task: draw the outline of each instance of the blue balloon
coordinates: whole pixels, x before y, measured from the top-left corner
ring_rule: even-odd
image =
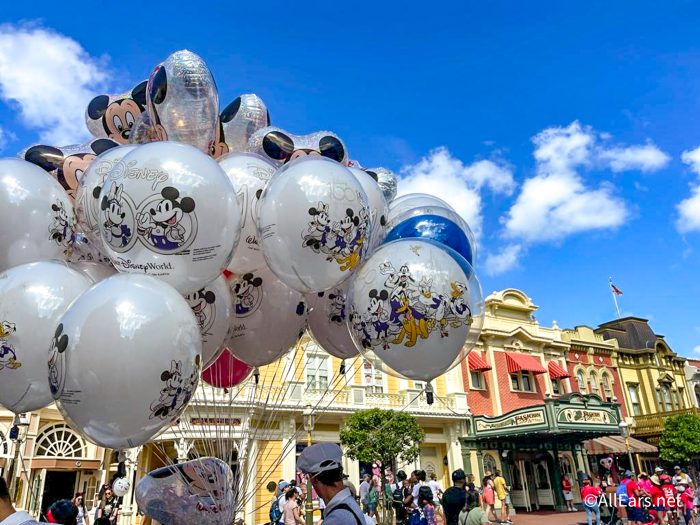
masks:
[[[418,238],[425,240],[432,240],[450,248],[465,258],[469,264],[473,267],[473,250],[470,242],[464,231],[454,222],[444,217],[436,215],[421,215],[408,218],[401,222],[389,231],[385,238],[384,243],[399,239]]]

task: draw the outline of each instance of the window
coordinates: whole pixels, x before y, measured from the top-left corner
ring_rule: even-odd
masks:
[[[601,383],[603,398],[604,400],[612,399],[613,395],[610,378],[608,374],[604,372],[601,376]]]
[[[308,389],[326,390],[328,386],[328,377],[329,361],[328,357],[311,355],[306,357],[306,381]]]
[[[561,381],[558,379],[552,379],[552,393],[555,395],[560,395],[561,393]]]
[[[580,392],[585,394],[587,391],[583,372],[584,371],[580,370],[576,373],[576,379],[579,391]]]
[[[363,365],[363,383],[367,388],[367,392],[380,393],[384,393],[384,376],[381,370],[381,365],[373,363],[369,360],[364,360]]]
[[[679,390],[673,390],[672,392],[672,396],[674,404],[674,408],[676,409],[680,409],[681,407],[679,392],[680,388]]]
[[[484,475],[488,472],[492,474],[495,473],[496,467],[496,461],[493,455],[487,453],[483,455],[483,461]]]
[[[656,388],[655,393],[656,399],[659,411],[665,411],[666,409],[664,403],[663,397],[660,388]]]
[[[699,408],[700,406],[700,386],[695,386],[694,391],[695,391],[696,403]]]
[[[484,382],[483,373],[480,371],[470,371],[471,387],[473,389],[485,389]]]
[[[630,399],[631,405],[632,403],[633,414],[637,416],[642,414],[641,406],[640,402],[638,389],[638,385],[634,384],[628,384],[628,388]]]
[[[46,429],[36,438],[36,456],[47,457],[72,458],[80,458],[85,457],[85,448],[82,439],[65,424],[57,424]]]
[[[598,391],[598,383],[597,378],[594,372],[590,372],[589,376],[590,382],[590,392],[593,393],[597,393]]]
[[[536,392],[534,378],[530,372],[521,371],[510,375],[511,383],[511,391]]]
[[[662,393],[663,393],[664,403],[664,410],[672,410],[673,406],[670,387],[667,385],[663,385],[661,389]]]

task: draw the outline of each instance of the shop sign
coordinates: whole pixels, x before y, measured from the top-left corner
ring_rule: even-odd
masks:
[[[561,411],[557,419],[559,423],[580,424],[608,425],[616,423],[612,419],[609,412],[602,410],[595,410],[572,408],[568,408]]]
[[[508,428],[523,427],[537,425],[541,425],[546,423],[544,410],[537,410],[535,411],[527,412],[511,415],[504,419],[496,421],[480,420],[475,420],[475,427],[477,432],[485,432],[505,429]]]

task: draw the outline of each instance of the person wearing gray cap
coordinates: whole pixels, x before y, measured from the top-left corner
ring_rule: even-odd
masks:
[[[297,468],[301,471],[310,475],[312,485],[317,494],[326,502],[326,507],[323,521],[324,525],[365,525],[365,520],[361,510],[348,488],[343,484],[342,450],[336,443],[317,443],[304,449],[297,462]]]

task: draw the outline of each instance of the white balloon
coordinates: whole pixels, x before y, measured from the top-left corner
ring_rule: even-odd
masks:
[[[302,294],[286,286],[266,267],[235,277],[230,282],[234,305],[231,336],[228,345],[233,355],[251,366],[262,366],[273,362],[285,353],[292,347],[303,332],[306,321],[306,304]]]
[[[70,267],[87,277],[93,284],[101,281],[118,273],[111,264],[109,264],[87,261],[79,261],[74,263],[70,263]]]
[[[341,359],[352,358],[358,354],[357,348],[351,336],[347,322],[347,291],[349,283],[343,284],[343,286],[319,293],[319,297],[315,301],[313,307],[309,309],[308,326],[313,337],[324,350],[330,354]]]
[[[113,167],[100,193],[103,220],[99,223],[104,247],[118,271],[129,273],[142,273],[159,278],[178,289],[182,294],[198,290],[218,277],[229,262],[240,235],[240,211],[232,185],[223,171],[214,160],[191,146],[170,142],[157,142],[139,146]]]
[[[252,153],[233,153],[223,157],[218,161],[221,168],[226,172],[234,187],[242,213],[241,233],[240,240],[228,268],[233,273],[245,273],[266,266],[258,235],[257,213],[259,200],[264,188],[276,170],[276,166],[262,157]]]
[[[363,251],[368,242],[369,210],[365,193],[355,177],[347,168],[332,160],[316,156],[309,156],[296,159],[278,170],[270,181],[262,195],[259,210],[259,224],[263,251],[270,269],[287,285],[304,293],[322,291],[338,286],[350,276],[363,259]]]
[[[0,404],[17,414],[43,408],[53,400],[46,377],[46,355],[58,320],[74,299],[91,286],[91,281],[64,263],[45,261],[17,266],[0,274]]]
[[[220,354],[224,347],[224,343],[228,340],[233,308],[231,293],[228,283],[224,277],[220,276],[202,289],[187,295],[185,297],[193,312],[198,323],[202,341],[202,369],[204,370],[214,362]]]
[[[124,497],[127,493],[130,487],[129,481],[125,478],[117,478],[112,484],[112,489],[115,496],[120,497]]]
[[[366,171],[360,168],[350,167],[350,169],[360,183],[367,196],[370,210],[370,239],[368,245],[370,253],[380,244],[384,236],[388,217],[388,205],[382,190],[375,179]]]
[[[75,201],[76,205],[77,230],[87,237],[90,243],[97,245],[98,249],[102,249],[102,244],[100,232],[100,222],[104,221],[105,217],[100,208],[100,195],[101,189],[110,170],[121,161],[125,155],[136,149],[137,145],[123,145],[108,150],[94,159],[81,178],[77,189]],[[126,169],[126,165],[121,164],[122,169]]]
[[[465,358],[478,339],[483,322],[483,301],[478,280],[466,261],[454,252],[461,262],[438,244],[419,240],[407,239],[389,243],[379,248],[357,274],[350,287],[349,311],[351,332],[357,346],[362,352],[373,352],[389,367],[388,371],[414,380],[429,381],[450,369]]]
[[[0,159],[0,235],[3,245],[0,255],[0,271],[25,263],[51,259],[65,259],[70,247],[74,231],[75,221],[73,206],[69,197],[58,181],[41,168],[31,163],[13,158]]]
[[[163,428],[169,425],[182,413],[197,386],[201,361],[201,339],[198,324],[187,302],[176,290],[159,280],[145,275],[118,274],[94,285],[74,302],[61,318],[50,345],[49,356],[49,382],[58,407],[66,421],[92,442],[102,447],[115,449],[132,448],[144,444]]]
[[[405,194],[395,198],[389,205],[387,225],[387,230],[391,230],[398,216],[410,209],[425,206],[442,207],[452,211],[456,211],[447,202],[435,196],[429,194],[414,193],[410,194]]]

